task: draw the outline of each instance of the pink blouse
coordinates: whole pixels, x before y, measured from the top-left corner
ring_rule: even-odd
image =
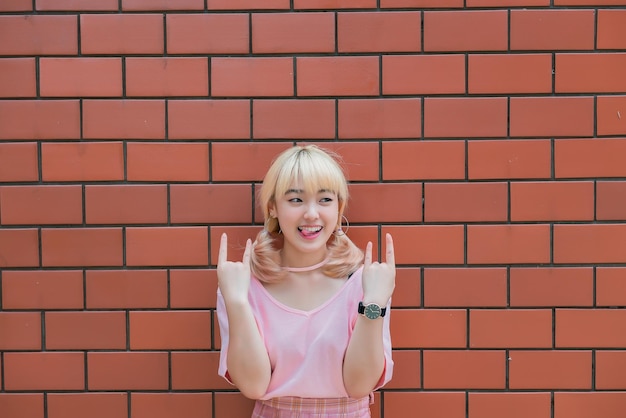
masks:
[[[262,397],[263,400],[284,396],[308,398],[339,398],[348,397],[343,381],[343,359],[358,316],[358,304],[363,298],[362,267],[348,279],[337,293],[322,305],[310,311],[303,311],[286,306],[270,295],[258,279],[252,277],[249,294],[249,301],[270,358],[272,373],[267,393]],[[217,310],[221,339],[221,348],[218,374],[231,382],[227,373],[227,355],[229,340],[229,325],[223,298],[218,289],[217,302]],[[383,319],[383,338],[385,358],[385,367],[375,390],[387,383],[392,377],[393,367],[389,326],[390,320],[390,308]]]

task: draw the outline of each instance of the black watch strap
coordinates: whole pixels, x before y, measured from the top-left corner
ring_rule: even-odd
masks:
[[[365,312],[365,306],[362,301],[360,301],[358,307],[358,314],[359,314],[363,315]],[[381,310],[380,316],[383,317],[385,316],[387,309],[386,307],[382,307]]]

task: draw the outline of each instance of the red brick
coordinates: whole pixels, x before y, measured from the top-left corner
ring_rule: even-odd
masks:
[[[621,267],[598,267],[596,271],[596,299],[595,301],[597,306],[612,306],[617,307],[626,305],[626,269]]]
[[[122,180],[124,176],[124,167],[123,144],[119,142],[111,142],[71,143],[42,143],[41,150],[42,177],[44,181],[107,181]]]
[[[511,216],[511,221],[571,221],[594,220],[594,182],[573,182],[510,182]]]
[[[163,185],[89,185],[85,186],[85,208],[87,224],[118,224],[149,223],[165,223],[167,219],[167,187]]]
[[[42,264],[46,267],[85,266],[122,266],[123,256],[122,228],[56,228],[54,229],[42,229],[41,237]]]
[[[394,368],[394,374],[393,379],[384,387],[388,389],[415,389],[421,387],[421,364],[421,352],[418,350],[397,350],[393,352]]]
[[[376,8],[377,4],[376,0],[294,0],[294,10],[303,9],[340,9],[363,8],[370,8],[368,9]]]
[[[512,97],[510,101],[510,135],[514,137],[520,137],[537,136],[541,137],[564,136],[593,136],[594,124],[594,106],[592,97]]]
[[[29,271],[21,270],[19,271],[4,271],[2,277],[2,305],[4,309],[37,309],[42,310],[65,309],[80,309],[84,308],[83,299],[83,275],[81,270],[67,270],[41,271],[35,270]]]
[[[551,144],[550,140],[503,140],[485,141],[477,140],[468,142],[468,171],[470,179],[514,179],[551,178],[552,157]]]
[[[154,100],[83,100],[83,136],[87,139],[165,139],[165,102]]]
[[[211,59],[211,95],[215,97],[224,96],[292,96],[294,92],[294,59],[287,57],[217,57]]]
[[[430,351],[423,351],[424,389],[505,389],[505,367],[506,359],[504,350],[454,350]]]
[[[518,54],[504,55],[490,54],[486,55],[470,54],[468,64],[468,92],[472,94],[505,94],[528,93],[552,93],[552,56],[548,54]]]
[[[468,98],[426,98],[424,104],[424,137],[502,137],[507,135],[507,98],[498,98],[470,97]]]
[[[0,62],[0,74],[2,74],[0,81],[0,97],[32,97],[36,96],[36,71],[34,58],[3,58]]]
[[[0,55],[76,55],[78,51],[78,22],[76,16],[68,15],[6,15],[0,17]]]
[[[385,417],[402,417],[406,415],[408,411],[419,411],[418,414],[431,418],[466,418],[466,392],[408,392],[404,391],[392,392],[385,392],[385,398],[384,409]]]
[[[47,395],[47,402],[48,418],[81,418],[85,416],[92,418],[126,418],[128,413],[128,395],[125,393],[51,393]]]
[[[544,267],[534,267],[530,268],[510,268],[510,307],[557,307],[580,306],[593,306],[593,272],[591,268],[583,267],[564,267],[560,268]]]
[[[119,54],[123,55],[134,54],[163,54],[164,41],[163,16],[159,14],[81,14],[80,19],[81,54]]]
[[[532,393],[516,392],[511,393],[491,392],[475,392],[469,394],[469,417],[494,418],[506,417],[509,418],[526,418],[531,416],[534,418],[551,418],[551,393]]]
[[[550,261],[550,225],[531,224],[529,225],[471,225],[467,227],[467,261],[471,264],[507,264],[530,263],[546,263]]]
[[[335,102],[331,100],[317,100],[254,100],[253,105],[253,138],[258,139],[335,139]]]
[[[39,266],[39,256],[38,233],[37,229],[0,229],[0,267],[35,267]]]
[[[425,210],[424,222],[461,222],[506,221],[508,217],[508,187],[506,183],[498,182],[488,183],[426,183],[424,192]]]
[[[214,414],[215,418],[247,418],[252,415],[255,401],[246,398],[238,392],[216,392],[214,399]]]
[[[92,0],[36,0],[36,9],[39,11],[118,11],[118,0],[102,0],[94,3]],[[124,0],[125,4],[128,0]]]
[[[385,183],[383,184],[351,184],[350,189],[350,208],[346,214],[351,221],[356,222],[421,222],[422,216],[422,183]],[[373,204],[375,199],[379,204]]]
[[[592,356],[590,351],[510,351],[509,356],[509,388],[514,389],[534,390],[539,389],[591,389],[592,381]]]
[[[506,10],[485,10],[481,11],[424,11],[424,51],[499,51],[507,50],[508,29],[507,14]]]
[[[244,54],[249,52],[249,18],[247,14],[231,14],[226,13],[222,14],[166,14],[167,36],[167,54]]]
[[[130,346],[131,350],[180,349],[211,349],[211,316],[209,311],[140,311],[130,312]]]
[[[626,53],[596,53],[590,54],[572,53],[570,54],[556,54],[555,63],[555,89],[557,93],[610,93],[626,91],[626,79],[622,76],[626,71]]]
[[[361,138],[421,138],[421,123],[422,103],[420,98],[398,98],[392,99],[386,98],[384,99],[340,99],[338,103],[338,134],[340,139]]]
[[[168,303],[168,287],[166,270],[86,270],[86,309],[129,309],[166,308]]]
[[[0,409],[13,418],[44,418],[44,402],[42,393],[0,393]]]
[[[209,151],[207,143],[127,143],[127,174],[128,180],[135,181],[209,181]]]
[[[621,135],[626,134],[626,96],[598,96],[596,109],[597,133],[599,136],[606,135]]]
[[[171,223],[243,223],[250,222],[252,215],[252,187],[247,184],[174,184],[170,186],[170,201]],[[226,211],[218,202],[229,202],[230,209]]]
[[[169,287],[171,308],[198,308],[207,309],[216,307],[217,277],[216,270],[212,269],[193,270],[187,269],[176,270],[172,269],[170,273]]]
[[[80,135],[80,115],[79,102],[71,100],[47,100],[43,101],[27,100],[12,101],[6,100],[0,100],[0,139],[33,141],[34,140],[78,139]]]
[[[37,147],[37,143],[0,143],[0,182],[9,182],[16,181],[20,182],[37,181],[39,177]]]
[[[273,159],[281,152],[289,148],[291,143],[214,143],[212,146],[212,168],[211,179],[214,181],[261,181],[264,177]]]
[[[421,289],[420,268],[398,268],[396,271],[395,288],[394,294],[392,300],[392,307],[411,307],[415,308],[421,306]]]
[[[304,12],[300,13],[252,13],[252,52],[256,54],[271,53],[310,53],[335,52],[335,13],[321,12]]]
[[[212,393],[133,393],[131,396],[133,418],[174,418],[182,416],[189,418],[202,418],[211,416],[212,412]]]
[[[595,388],[599,390],[608,389],[623,390],[626,385],[626,351],[609,351],[599,350],[596,352],[595,365]]]
[[[622,418],[624,409],[626,411],[626,393],[620,392],[556,392],[554,396],[554,418],[566,418],[570,417],[583,418],[594,418],[598,417],[609,418]]]
[[[378,142],[340,141],[342,142],[320,142],[317,145],[337,155],[346,177],[350,182],[379,180],[379,168],[380,162]]]
[[[337,16],[337,48],[339,53],[360,52],[416,52],[421,51],[421,13],[417,11],[405,11],[401,12],[339,12]]]
[[[85,357],[84,353],[74,352],[33,352],[19,353],[5,352],[4,357],[4,389],[8,391],[26,391],[69,390],[80,391],[85,389],[85,382],[84,371]]]
[[[9,2],[0,4],[0,11],[6,12],[33,11],[33,4],[31,0],[17,0]],[[13,398],[9,396],[4,398],[8,402],[12,402]],[[7,399],[12,399],[10,401]],[[1,398],[0,402],[2,402]]]
[[[125,11],[159,10],[163,10],[167,11],[174,10],[204,10],[204,0],[123,0],[122,5],[122,10]]]
[[[401,142],[385,141],[382,145],[383,156],[382,163],[383,180],[426,179],[465,179],[465,143],[458,141],[421,141]]]
[[[130,227],[126,229],[126,262],[128,266],[166,266],[199,265],[206,266],[208,262],[208,231],[206,227],[197,227]]]
[[[113,390],[158,390],[162,391],[168,389],[168,354],[164,352],[87,352],[87,361],[88,387],[90,391]]]
[[[82,223],[82,191],[80,186],[64,186],[49,185],[45,186],[8,186],[0,187],[0,211],[2,224],[7,225],[38,224],[75,224]]]
[[[555,335],[557,348],[604,348],[621,347],[626,344],[626,335],[623,331],[623,325],[626,320],[626,310],[600,309],[556,309],[556,330]]]
[[[531,309],[527,310],[513,309],[472,309],[470,313],[470,339],[469,344],[471,348],[550,348],[552,344],[552,311],[548,309]]]
[[[126,313],[122,311],[112,312],[100,311],[98,312],[46,312],[45,319],[46,349],[69,349],[73,350],[80,349],[126,349]]]
[[[626,154],[626,140],[622,139],[577,139],[571,140],[555,140],[554,150],[555,178],[603,177],[622,177],[626,176],[626,165],[624,165],[622,156]]]
[[[250,139],[250,100],[168,100],[168,139]]]
[[[555,263],[621,263],[626,262],[626,224],[588,224],[584,225],[554,225],[553,254]]]
[[[387,95],[400,94],[442,94],[465,93],[465,57],[459,54],[437,55],[385,55],[382,59],[382,78],[383,94]]]
[[[466,0],[466,7],[519,7],[550,6],[550,0]]]
[[[219,352],[173,352],[171,358],[172,390],[200,390],[231,389],[232,385],[222,378],[217,374],[219,359]],[[205,373],[198,373],[198,369],[208,371]]]
[[[391,323],[391,332],[394,337],[393,344],[395,348],[462,348],[466,346],[467,322],[467,313],[462,310],[447,310],[427,309],[423,310],[403,309],[394,311]]]
[[[626,10],[615,10],[602,9],[598,10],[597,37],[597,49],[622,49],[626,48]]]
[[[354,96],[379,95],[379,58],[371,56],[345,56],[333,57],[300,57],[296,59],[297,85],[297,96]]]
[[[290,0],[267,0],[261,3],[255,0],[212,0],[207,6],[208,10],[243,10],[254,9],[258,10],[285,9],[290,9]]]
[[[391,233],[394,239],[395,259],[397,264],[462,264],[464,259],[464,236],[463,225],[408,225],[406,226],[391,226],[383,228],[383,233]]]
[[[245,247],[247,239],[255,240],[255,238],[262,228],[262,226],[256,225],[254,226],[214,226],[210,227],[210,241],[211,245],[210,252],[210,261],[209,265],[215,266],[217,263],[218,252],[220,239],[222,234],[226,233],[228,237],[228,260],[241,260]],[[350,238],[354,240],[353,233]]]
[[[42,318],[41,313],[37,312],[0,312],[0,335],[2,335],[2,339],[0,339],[0,350],[41,350],[42,346],[42,332],[41,328]]]
[[[207,96],[209,92],[208,60],[203,57],[140,57],[132,58],[128,57],[126,61],[126,70],[125,74],[126,84],[126,95],[133,96]]]
[[[539,10],[512,10],[510,20],[510,46],[512,50],[590,50],[594,48],[594,34],[595,18],[593,10]]]
[[[505,268],[425,268],[424,273],[424,306],[445,308],[456,307],[505,307],[507,303],[507,273]]]
[[[102,58],[40,58],[40,93],[42,97],[110,97],[122,95],[122,63],[121,58],[113,58],[106,57]]]

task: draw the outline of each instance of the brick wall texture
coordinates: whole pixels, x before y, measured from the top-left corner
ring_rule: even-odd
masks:
[[[7,418],[249,418],[252,404],[216,375],[220,344],[215,312],[217,236],[227,231],[233,258],[263,224],[254,196],[273,156],[296,142],[316,143],[340,153],[351,184],[348,234],[361,248],[370,239],[379,253],[383,234],[392,232],[397,248],[398,275],[392,313],[392,332],[396,370],[393,381],[375,396],[374,418],[625,418],[626,407],[626,0],[1,0],[0,13],[0,417]]]

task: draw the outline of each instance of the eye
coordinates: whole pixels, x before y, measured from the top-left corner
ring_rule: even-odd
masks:
[[[294,198],[288,199],[288,202],[294,203],[298,203],[302,202],[302,199],[295,197]]]
[[[333,198],[329,197],[324,197],[319,200],[323,203],[329,203],[333,201]]]

